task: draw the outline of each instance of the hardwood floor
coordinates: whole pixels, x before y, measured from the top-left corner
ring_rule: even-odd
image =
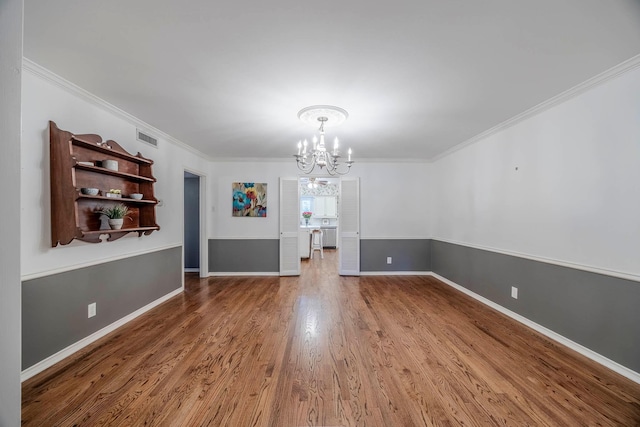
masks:
[[[188,274],[186,291],[23,384],[23,426],[107,425],[112,426],[442,426],[453,425],[566,426],[583,425],[640,426],[640,386],[557,344],[430,277],[407,276],[339,277],[336,271],[336,251],[325,251],[325,258],[303,261],[303,273],[299,278],[259,277],[199,278]]]

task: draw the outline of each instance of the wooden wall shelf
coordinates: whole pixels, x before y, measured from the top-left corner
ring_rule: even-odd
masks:
[[[114,241],[131,232],[137,232],[138,236],[147,235],[160,228],[156,223],[156,214],[155,209],[158,202],[154,195],[154,185],[156,181],[152,173],[153,161],[143,157],[140,153],[133,155],[129,153],[113,140],[103,141],[99,135],[92,134],[76,135],[58,128],[54,122],[50,121],[51,220],[52,224],[52,246],[68,244],[75,239],[95,243],[102,242],[100,235],[108,235],[107,241]],[[110,229],[105,218],[95,212],[101,208],[119,203],[126,205],[129,209],[129,216],[125,220],[123,228],[119,230]],[[118,170],[107,169],[101,166],[102,160],[117,160]],[[95,196],[83,194],[80,188],[98,188],[100,192]],[[105,196],[112,189],[122,190],[123,198],[114,198]],[[137,200],[126,196],[135,193],[143,193],[143,199]]]

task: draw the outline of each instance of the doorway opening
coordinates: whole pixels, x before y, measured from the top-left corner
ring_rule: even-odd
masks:
[[[307,225],[305,220],[307,215],[302,215],[300,193],[307,191],[301,189],[301,177],[280,177],[280,206],[279,271],[281,276],[296,276],[300,274],[301,258],[305,256],[307,246],[310,251],[309,228],[313,228],[316,224],[312,221]],[[360,238],[359,177],[340,177],[339,182],[339,190],[340,202],[338,207],[336,200],[336,245],[339,249],[337,256],[339,262],[338,271],[341,276],[360,276]],[[313,218],[313,211],[310,211],[309,219]],[[332,225],[320,222],[320,226],[325,225]],[[317,218],[321,220],[332,218]],[[318,210],[314,204],[313,209]]]
[[[208,277],[208,262],[205,213],[204,210],[205,204],[204,200],[206,192],[204,191],[205,183],[205,176],[184,169],[184,190],[183,257],[184,273],[199,273],[200,277]]]
[[[319,176],[305,176],[299,178],[299,208],[300,228],[299,249],[302,266],[309,264],[327,273],[332,272],[337,272],[339,244],[338,236],[340,223],[339,215],[340,193],[340,178]]]

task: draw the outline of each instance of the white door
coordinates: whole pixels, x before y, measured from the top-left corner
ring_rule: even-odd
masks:
[[[340,194],[341,199],[339,220],[340,218],[339,275],[360,275],[360,253],[359,230],[359,178],[348,178],[342,177],[340,185],[341,185]]]
[[[281,276],[291,276],[300,274],[300,258],[298,246],[299,233],[299,189],[298,178],[280,178],[280,224],[279,267]]]

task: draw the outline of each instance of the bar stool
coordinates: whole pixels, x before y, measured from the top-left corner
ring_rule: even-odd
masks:
[[[311,232],[311,251],[310,258],[313,259],[313,255],[315,250],[319,250],[322,259],[324,258],[323,253],[323,234],[322,230],[318,229],[313,229]]]

